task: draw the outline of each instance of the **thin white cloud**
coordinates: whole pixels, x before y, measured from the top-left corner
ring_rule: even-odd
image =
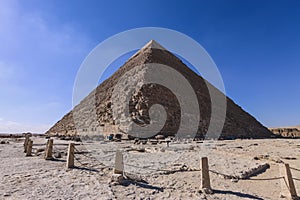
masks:
[[[90,40],[75,27],[65,22],[59,21],[59,23],[49,23],[49,15],[38,10],[32,11],[25,10],[23,4],[27,3],[23,1],[13,0],[0,0],[0,103],[1,117],[12,120],[1,120],[0,127],[0,132],[22,132],[26,131],[39,132],[45,132],[50,126],[45,124],[55,122],[62,113],[70,109],[72,96],[57,96],[72,92],[67,91],[61,92],[62,88],[62,84],[67,88],[71,88],[72,84],[67,78],[74,79],[69,76],[68,69],[76,69],[80,63],[74,61],[75,59],[82,61],[80,58],[88,53]]]
[[[68,53],[69,54],[82,52],[87,42],[87,38],[83,36],[80,32],[68,24],[61,23],[63,24],[50,25],[46,19],[38,13],[30,13],[22,9],[22,7],[18,1],[4,1],[0,1],[0,40],[1,44],[0,48],[0,52],[8,55],[13,52],[17,55],[21,53],[33,55],[37,53],[47,52],[50,56],[54,53],[55,55]]]
[[[39,133],[45,133],[50,127],[50,125],[40,124],[26,124],[18,122],[12,121],[8,121],[3,119],[1,120],[0,121],[0,133],[22,133],[26,132]]]

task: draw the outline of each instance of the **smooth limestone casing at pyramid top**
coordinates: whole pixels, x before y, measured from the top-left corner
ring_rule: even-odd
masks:
[[[170,67],[176,70],[185,77],[193,88],[198,100],[200,115],[199,125],[197,133],[197,137],[203,137],[206,133],[209,126],[211,114],[211,100],[207,85],[208,84],[213,88],[214,92],[223,95],[219,90],[212,86],[188,67],[177,57],[165,49],[155,41],[152,40],[139,51],[135,54],[109,78],[102,83],[95,89],[76,106],[52,127],[45,133],[49,135],[82,135],[91,134],[116,133],[120,131],[120,121],[117,116],[113,116],[112,106],[112,95],[115,86],[123,75],[130,71],[134,71],[136,77],[144,77],[148,70],[131,70],[138,66],[145,66],[150,63],[159,63]],[[149,116],[149,109],[152,105],[157,104],[164,106],[167,115],[167,119],[165,124],[158,134],[171,135],[176,134],[180,125],[180,118],[181,112],[179,103],[174,94],[166,87],[156,84],[144,84],[140,90],[135,92],[132,96],[129,103],[129,110],[131,121],[142,126],[151,123]],[[227,105],[225,124],[221,133],[221,138],[268,138],[273,135],[269,130],[260,123],[252,116],[246,112],[239,106],[234,103],[230,98],[226,97]]]

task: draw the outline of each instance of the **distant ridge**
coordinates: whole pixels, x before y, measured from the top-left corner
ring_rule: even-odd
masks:
[[[273,132],[276,135],[283,137],[296,138],[300,138],[300,126],[287,126],[285,127],[269,128],[269,130]]]

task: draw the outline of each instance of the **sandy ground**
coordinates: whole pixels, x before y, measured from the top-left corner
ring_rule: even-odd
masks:
[[[23,146],[24,139],[1,139],[9,142],[9,144],[0,144],[0,169],[0,199],[231,199],[285,199],[280,197],[282,189],[282,179],[268,180],[253,180],[280,177],[279,168],[283,162],[288,163],[295,169],[300,169],[300,140],[284,139],[252,140],[212,141],[200,143],[186,141],[172,142],[168,148],[165,143],[154,145],[149,144],[143,145],[134,145],[133,141],[121,142],[87,141],[83,145],[77,142],[76,149],[81,153],[75,154],[75,161],[76,169],[66,170],[66,156],[68,141],[54,139],[54,152],[61,152],[63,157],[52,160],[43,160],[44,151],[30,157],[25,157]],[[112,182],[113,169],[116,149],[123,150],[125,175],[135,180],[124,181],[122,185]],[[214,191],[212,195],[203,194],[200,190],[201,175],[200,168],[200,160],[202,156],[207,156],[209,161],[211,184]],[[255,167],[268,162],[270,168],[263,172],[246,180],[240,180],[223,176],[237,177]],[[41,137],[33,137],[34,145],[33,152],[45,147],[46,139]],[[299,196],[300,190],[300,171],[292,170],[293,177],[299,180],[294,180]]]

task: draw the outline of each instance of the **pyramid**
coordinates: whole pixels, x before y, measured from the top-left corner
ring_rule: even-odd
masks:
[[[143,81],[149,71],[149,65],[156,64],[167,66],[179,73],[188,81],[195,93],[198,103],[200,114],[196,137],[205,137],[209,127],[212,114],[212,104],[208,87],[212,88],[213,92],[225,97],[227,106],[225,122],[223,128],[220,133],[215,133],[222,138],[267,138],[272,136],[272,133],[252,116],[200,76],[198,75],[183,63],[180,59],[153,40],[151,40],[119,68],[113,75],[103,82],[96,88],[76,106],[52,127],[45,133],[49,135],[69,135],[108,134],[130,134],[124,126],[134,124],[142,127],[151,124],[150,110],[151,106],[158,104],[164,107],[166,116],[166,120],[162,127],[154,134],[162,134],[166,136],[175,135],[180,127],[182,112],[180,108],[180,103],[172,91],[162,85],[154,83],[148,83],[143,85]],[[122,77],[130,72],[133,77],[137,77],[137,85],[141,85],[139,89],[134,91],[130,97],[128,104],[128,110],[129,120],[122,121],[121,117],[125,114],[120,111],[114,113],[114,107],[117,101],[113,101],[115,89]],[[122,96],[116,96],[122,100]]]

